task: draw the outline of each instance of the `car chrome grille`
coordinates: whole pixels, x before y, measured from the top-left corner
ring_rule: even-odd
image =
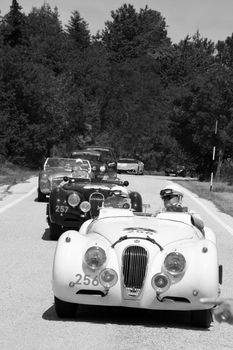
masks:
[[[123,256],[123,271],[122,269],[123,275],[124,285],[127,290],[127,296],[138,296],[142,288],[145,277],[147,266],[148,256],[147,252],[143,247],[139,246],[130,246],[124,251]]]
[[[98,216],[99,212],[99,208],[101,207],[103,202],[105,198],[103,194],[99,192],[95,192],[91,194],[89,198],[89,201],[91,205],[91,216],[94,217]]]

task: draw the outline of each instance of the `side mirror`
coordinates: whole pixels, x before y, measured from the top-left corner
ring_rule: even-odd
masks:
[[[116,162],[108,162],[107,165],[108,163],[108,167],[112,167],[116,166]]]
[[[129,182],[127,180],[123,182],[123,185],[127,187],[129,184]]]

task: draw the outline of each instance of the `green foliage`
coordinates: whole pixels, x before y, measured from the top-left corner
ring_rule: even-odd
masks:
[[[173,45],[167,35],[165,18],[158,12],[147,7],[138,11],[130,4],[123,4],[119,9],[111,12],[111,20],[107,21],[102,32],[91,38],[88,25],[77,10],[73,11],[66,29],[62,27],[57,9],[52,10],[49,4],[45,4],[39,8],[33,8],[29,14],[25,15],[17,1],[13,0],[8,14],[0,19],[0,160],[8,159],[16,163],[38,167],[46,155],[68,155],[73,148],[81,148],[93,142],[114,147],[120,156],[131,156],[144,160],[146,169],[161,171],[166,167],[183,164],[196,169],[201,178],[207,178],[213,170],[217,177],[231,177],[231,170],[225,165],[233,156],[233,108],[233,35],[216,44],[206,38],[202,38],[198,31],[191,37],[185,35],[179,44]],[[213,164],[212,155],[214,144],[216,148],[216,158]],[[218,131],[215,135],[216,121],[218,121]]]
[[[69,36],[74,42],[77,47],[81,49],[87,48],[90,44],[90,32],[88,29],[88,25],[81,17],[78,11],[74,11],[67,26],[67,30],[69,34]]]
[[[119,62],[128,58],[132,58],[139,57],[147,53],[152,52],[165,40],[169,41],[166,37],[166,26],[165,21],[162,17],[159,12],[151,10],[146,6],[145,9],[140,9],[138,14],[132,5],[123,4],[118,10],[111,12],[112,20],[105,23],[105,28],[100,36],[103,43],[111,53],[112,60]]]

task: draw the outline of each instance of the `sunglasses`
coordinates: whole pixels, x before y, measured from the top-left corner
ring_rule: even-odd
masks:
[[[168,195],[164,197],[163,196],[163,200],[171,200],[173,198],[178,198],[178,196],[172,195]]]

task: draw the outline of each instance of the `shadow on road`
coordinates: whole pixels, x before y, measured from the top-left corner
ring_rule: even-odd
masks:
[[[197,328],[192,327],[190,323],[190,316],[189,312],[174,311],[150,310],[128,308],[116,307],[104,307],[84,305],[80,305],[76,317],[67,319],[60,319],[56,314],[54,306],[51,307],[43,313],[42,318],[48,321],[71,322],[85,322],[99,324],[106,324],[131,325],[144,326],[150,328],[171,328],[188,329],[201,330]],[[210,331],[207,329],[201,329],[204,331]]]

